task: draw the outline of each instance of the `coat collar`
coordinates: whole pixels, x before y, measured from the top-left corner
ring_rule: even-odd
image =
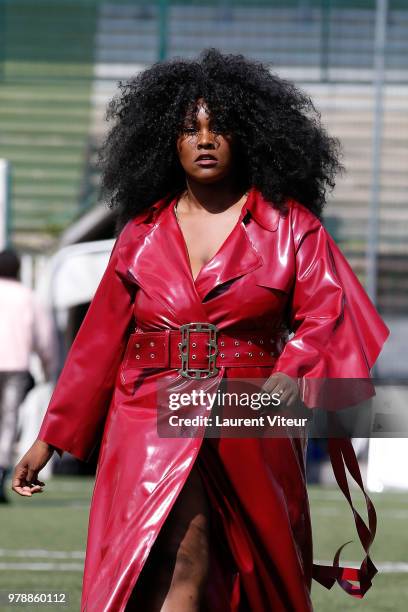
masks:
[[[204,300],[207,295],[218,286],[240,277],[256,269],[262,265],[262,258],[253,245],[248,235],[245,227],[242,221],[245,216],[246,212],[243,208],[238,221],[216,254],[202,268],[196,279],[195,284],[198,295]]]
[[[245,223],[238,223],[218,252],[203,268],[194,283],[185,250],[185,244],[173,211],[177,196],[165,196],[129,222],[127,234],[120,249],[120,268],[125,275],[132,278],[165,305],[183,323],[194,314],[198,320],[204,320],[203,302],[208,294],[220,285],[246,274],[262,266],[263,259],[250,238]],[[256,188],[252,186],[240,215],[242,221],[248,212],[257,225],[270,232],[276,231],[279,224],[280,213],[270,202],[266,201]],[[172,269],[172,283],[163,285],[163,277],[165,269]],[[173,286],[177,295],[171,295]]]
[[[249,212],[258,224],[269,231],[276,231],[279,224],[280,212],[271,201],[266,200],[260,191],[253,185],[249,191],[247,200],[243,208],[244,212]],[[162,210],[174,201],[174,197],[167,195],[156,202],[147,209],[139,214],[133,221],[138,224],[156,220]]]
[[[244,208],[248,211],[258,224],[269,231],[273,232],[277,230],[279,224],[280,212],[277,208],[275,208],[273,203],[265,199],[260,191],[254,186],[250,190]]]

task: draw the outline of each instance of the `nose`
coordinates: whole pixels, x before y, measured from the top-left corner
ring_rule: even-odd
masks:
[[[205,129],[206,130],[201,130],[198,135],[197,146],[198,149],[204,148],[205,149],[214,149],[216,145],[216,141],[213,133],[211,130]]]

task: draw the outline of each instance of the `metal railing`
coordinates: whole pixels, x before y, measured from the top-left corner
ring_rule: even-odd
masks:
[[[177,56],[193,57],[206,47],[215,46],[226,52],[238,52],[270,64],[272,69],[308,89],[329,131],[340,138],[345,148],[346,178],[339,182],[329,207],[341,245],[365,281],[365,271],[371,269],[371,293],[376,293],[376,259],[380,251],[380,293],[388,310],[408,308],[407,263],[408,183],[402,161],[408,146],[408,4],[406,0],[388,0],[384,22],[384,45],[379,54],[375,44],[376,20],[381,0],[67,0],[0,0],[0,156],[11,160],[13,168],[13,231],[33,235],[42,231],[56,234],[82,211],[94,203],[97,196],[93,153],[88,148],[91,141],[97,146],[104,134],[103,112],[109,99],[116,91],[118,79],[128,77],[159,59]],[[375,96],[373,86],[381,62],[383,67]],[[374,229],[367,234],[368,219]],[[378,227],[378,214],[383,220]]]
[[[302,71],[302,80],[323,81],[371,80],[373,67],[376,0],[156,0],[152,2],[144,0],[0,0],[0,79],[27,76],[42,78],[93,78],[92,69],[87,69],[94,61],[108,63],[145,63],[175,55],[191,56],[208,46],[216,46],[226,51],[240,52],[270,63],[276,67]],[[405,0],[389,0],[387,15],[387,42],[385,50],[386,81],[408,82],[408,6]],[[109,20],[110,28],[100,27]],[[26,63],[27,71],[21,69]]]

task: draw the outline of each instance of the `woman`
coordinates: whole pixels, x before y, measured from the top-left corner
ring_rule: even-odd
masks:
[[[198,391],[212,393],[237,379],[260,379],[269,393],[290,408],[298,400],[298,381],[354,377],[367,378],[388,332],[345,260],[319,221],[327,187],[332,187],[339,164],[337,142],[325,133],[309,98],[256,62],[208,49],[197,61],[174,61],[156,64],[122,87],[122,96],[111,105],[110,115],[116,119],[104,149],[104,182],[118,211],[119,234],[106,271],[71,350],[36,441],[16,467],[12,488],[27,497],[43,489],[36,475],[56,448],[86,460],[102,435],[102,440],[90,516],[81,611],[161,610],[191,612],[206,608],[216,611],[311,611],[310,590],[312,575],[329,587],[336,579],[349,592],[354,588],[348,579],[360,579],[354,594],[363,595],[375,570],[367,556],[359,571],[314,567],[305,476],[305,437],[235,437],[205,438],[203,426],[169,429],[169,396]],[[344,470],[342,456],[357,480],[360,475],[350,460],[350,447],[338,440],[331,450],[338,475]],[[210,414],[206,403],[188,406],[183,413],[193,418]],[[301,396],[307,407],[319,405],[313,385]],[[363,540],[367,552],[374,533],[373,511],[370,507],[371,521]]]

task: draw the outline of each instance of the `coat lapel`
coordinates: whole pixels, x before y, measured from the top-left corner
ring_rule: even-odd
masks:
[[[254,221],[250,219],[249,224],[254,222],[261,227],[262,231],[276,232],[279,224],[279,211],[263,198],[261,193],[253,186],[249,191],[247,199],[242,209],[238,222],[217,253],[201,270],[196,280],[196,289],[202,301],[214,290],[224,284],[254,271],[264,265],[264,256],[262,248],[258,249],[251,238],[251,233],[245,222],[249,215]]]
[[[249,273],[262,265],[262,258],[252,244],[247,234],[243,220],[244,214],[241,213],[241,218],[228,237],[214,257],[206,264],[202,268],[196,280],[196,290],[202,301],[203,301],[208,294],[221,285]]]
[[[287,293],[291,292],[295,270],[295,266],[292,231],[287,227],[290,220],[288,213],[275,208],[273,204],[265,199],[257,189],[253,188],[249,196],[246,206],[253,220],[247,225],[247,232],[250,240],[256,250],[262,254],[262,267],[254,274],[254,282],[258,285]]]
[[[120,253],[122,271],[151,297],[165,307],[171,316],[171,320],[175,326],[194,321],[208,322],[208,318],[195,288],[184,250],[185,249],[173,211],[176,198],[160,202],[156,205],[152,218],[135,226],[134,230],[127,244],[121,248]]]
[[[241,212],[238,222],[213,258],[203,266],[195,282],[192,276],[185,241],[174,214],[174,208],[177,198],[165,198],[156,203],[153,207],[130,222],[133,226],[127,242],[120,250],[120,262],[118,271],[137,284],[171,313],[174,326],[194,321],[208,322],[208,316],[203,301],[214,290],[222,285],[264,266],[265,262],[264,244],[258,244],[250,224],[254,223],[262,233],[276,232],[279,224],[280,212],[265,200],[254,186],[250,191]],[[268,265],[268,277],[271,272]],[[246,222],[249,218],[248,229]]]

